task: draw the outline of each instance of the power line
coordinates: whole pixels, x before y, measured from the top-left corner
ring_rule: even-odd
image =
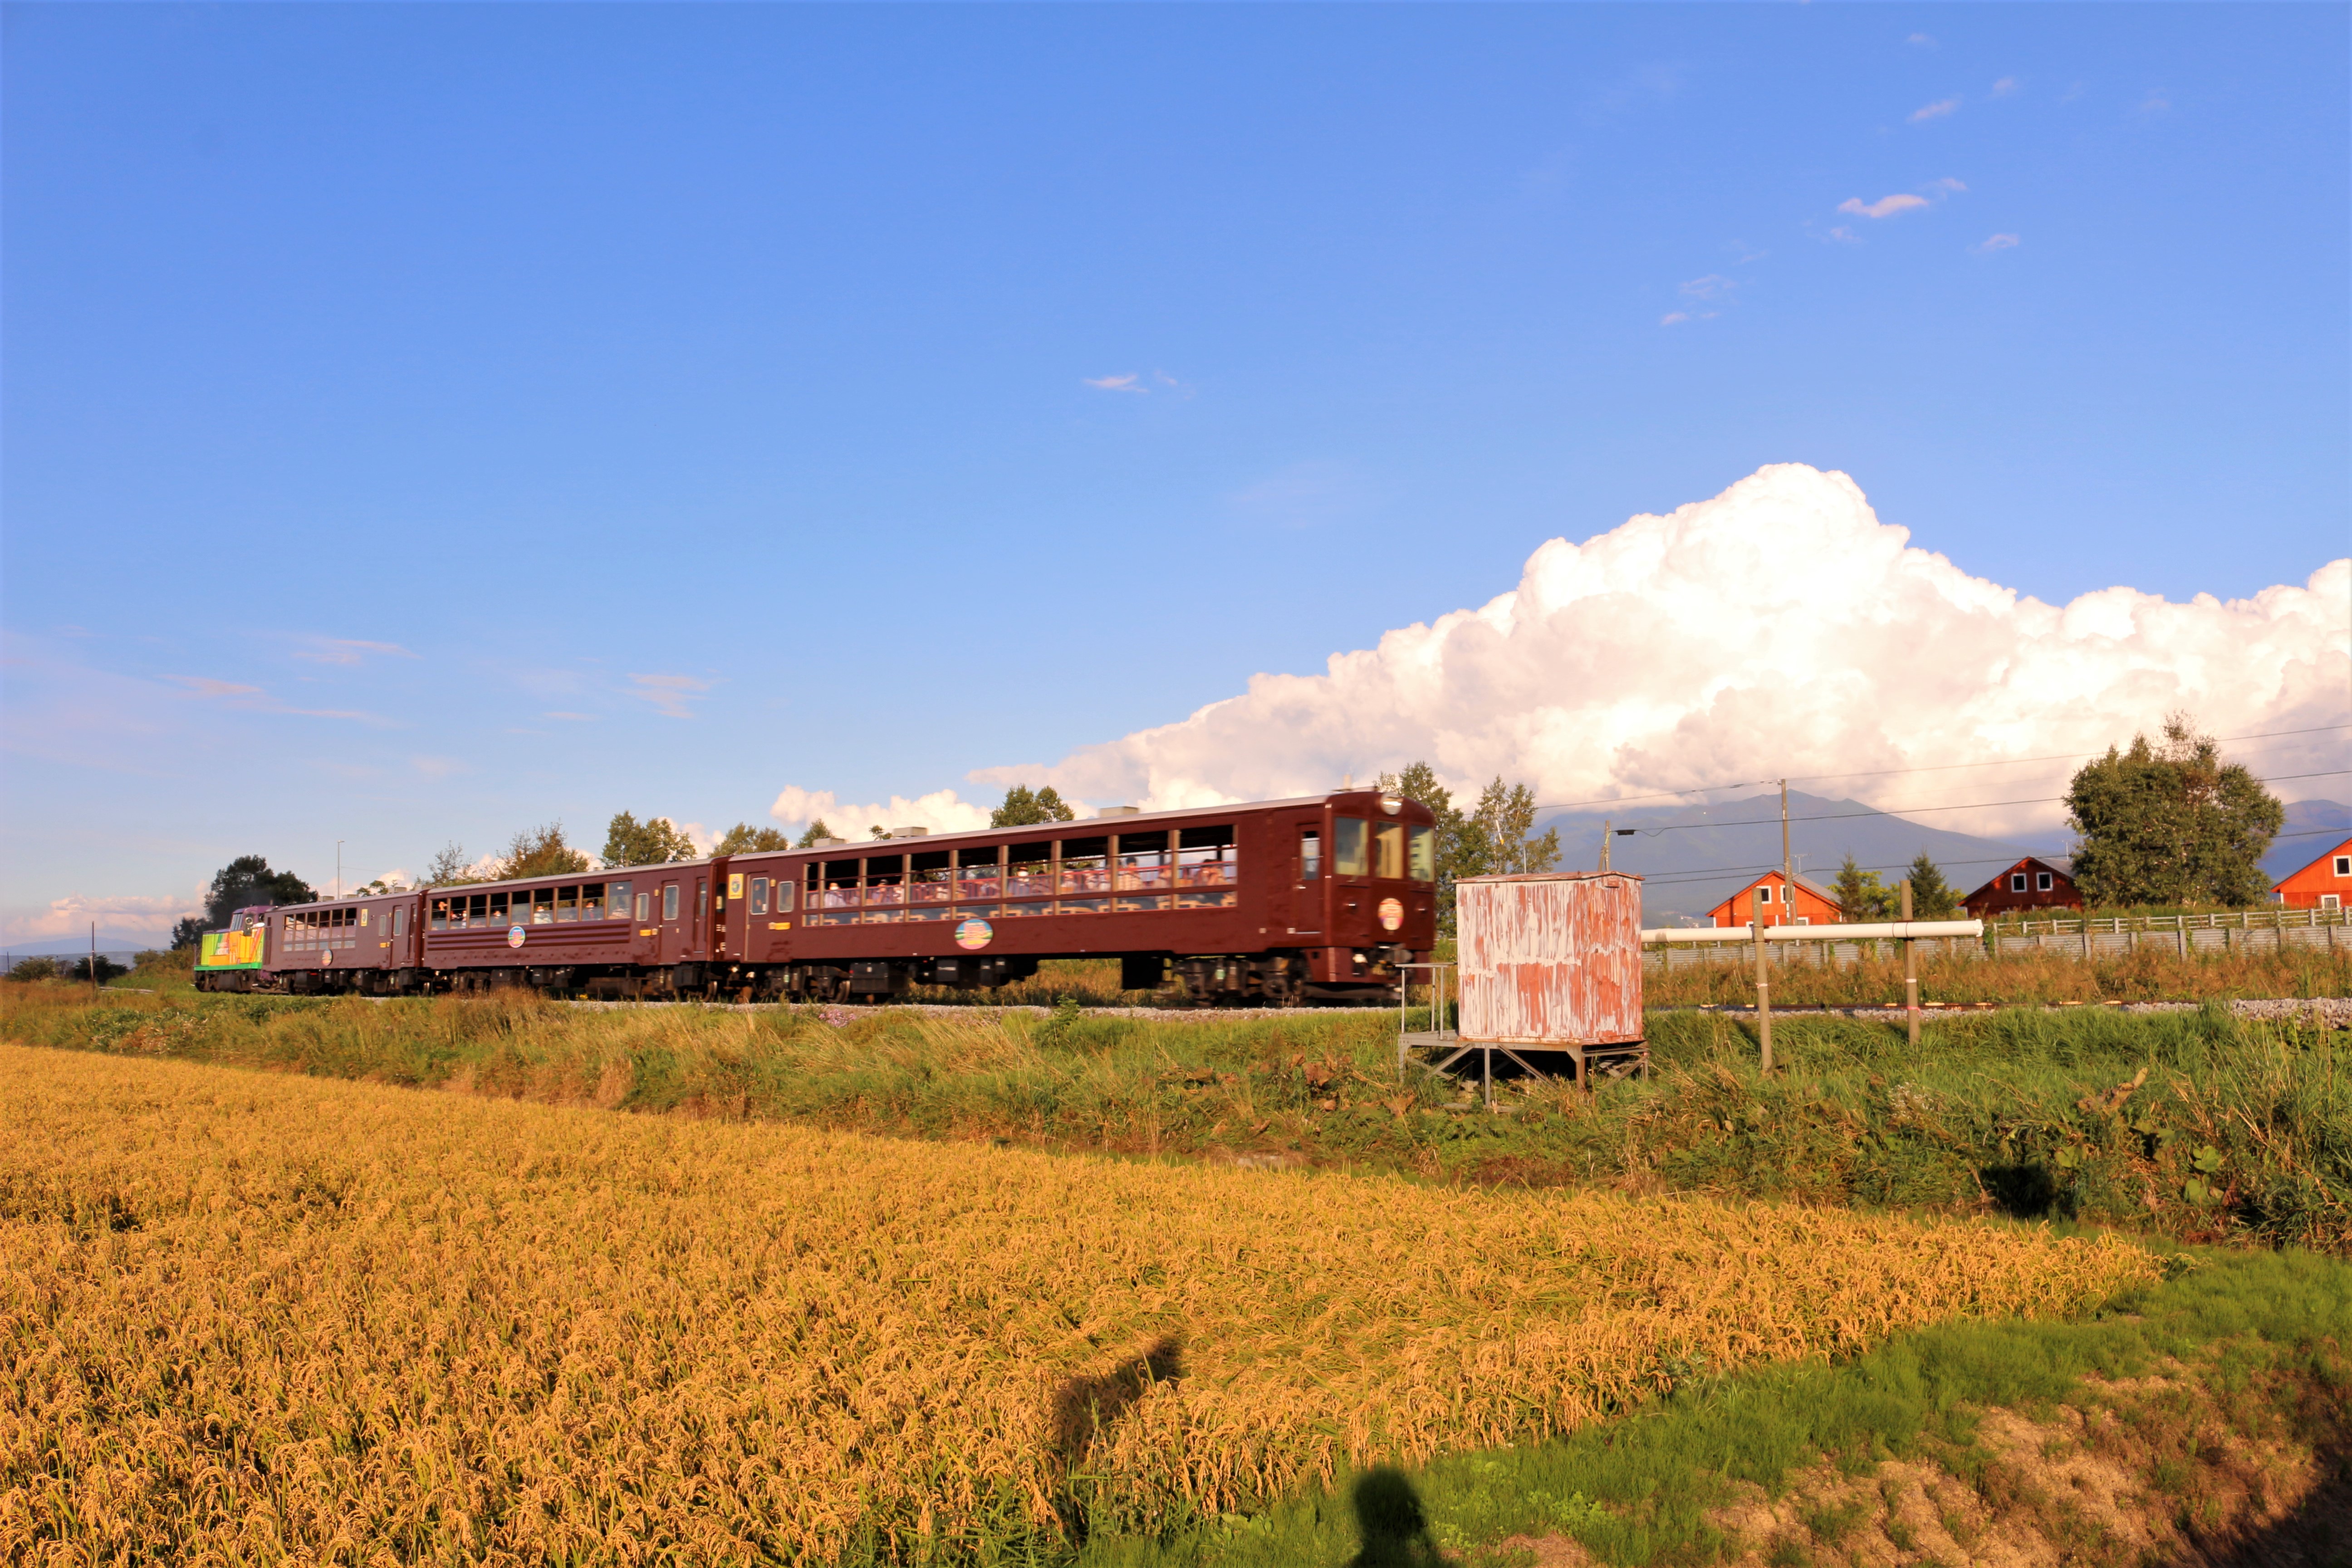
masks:
[[[1683,868],[1655,876],[1627,870],[1622,873],[1641,878],[1645,886],[1666,886],[1717,879],[1727,876],[1751,875],[1781,869],[1779,861],[1764,864],[1709,868]],[[2275,834],[2273,842],[2296,838],[2352,836],[2352,829],[2340,826]],[[1938,867],[2011,863],[2008,857],[1979,857],[1967,858],[1937,861]],[[1891,863],[1857,868],[1864,870],[1887,870],[1906,868],[1907,862],[1900,865]],[[2072,858],[2063,854],[2028,850],[2025,858]]]
[[[1540,811],[1559,811],[1653,799],[1675,799],[1690,795],[1786,783],[1819,782],[1843,778],[1882,777],[1975,767],[2018,765],[2031,763],[2072,761],[2105,755],[2104,751],[1911,767],[1795,776],[1785,781],[1775,779],[1731,782],[1668,792],[1605,797],[1573,803],[1541,805],[1535,808]],[[2352,724],[2338,724],[2220,738],[2216,744],[2330,732],[2352,728]]]
[[[2005,801],[1874,808],[1859,811],[1788,817],[1790,823],[1855,819],[1875,816],[1897,817],[1928,812],[1982,809],[2025,804],[2054,804],[2064,800],[2066,796],[2028,798]],[[1778,816],[1769,818],[1671,824],[1618,831],[1649,837],[1666,831],[1778,824],[1782,820]],[[2352,773],[2352,769],[2338,769],[2257,780],[2265,784]]]

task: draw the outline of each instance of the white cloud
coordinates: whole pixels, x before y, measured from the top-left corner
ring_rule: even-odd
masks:
[[[94,921],[101,942],[126,935],[153,939],[161,944],[179,920],[203,911],[202,895],[177,898],[127,895],[95,898],[76,894],[53,900],[44,911],[8,920],[5,926],[5,940],[25,942],[87,933]]]
[[[1956,96],[1924,105],[1907,116],[1908,123],[1918,124],[1953,114],[1961,105],[1963,100]]]
[[[1828,241],[1847,244],[1857,244],[1864,243],[1858,234],[1845,226],[1835,226],[1827,230],[1822,237]]]
[[[2000,97],[2011,96],[2021,90],[2021,82],[2016,77],[2004,77],[1995,81],[1990,89],[1994,96]]]
[[[821,818],[837,837],[855,840],[866,838],[870,827],[898,828],[917,826],[936,832],[964,831],[987,826],[990,814],[987,808],[961,800],[954,790],[940,790],[911,799],[895,795],[887,802],[845,803],[830,791],[813,792],[789,785],[779,794],[770,809],[772,818],[800,829]]]
[[[2172,106],[2169,100],[2159,92],[2151,91],[2137,107],[2143,113],[2159,113],[2168,110]]]
[[[348,666],[360,664],[369,653],[415,659],[419,656],[399,645],[375,641],[312,637],[302,638],[293,656],[309,661]]]
[[[1736,280],[1717,275],[1711,274],[1679,285],[1679,291],[1686,297],[1697,300],[1712,300],[1729,297],[1739,286]]]
[[[709,680],[677,674],[632,674],[627,678],[634,684],[627,694],[645,700],[666,716],[686,718],[694,717],[689,703],[709,689],[713,683]]]
[[[184,689],[183,695],[205,700],[216,700],[231,707],[265,713],[356,721],[374,727],[390,727],[394,721],[363,710],[325,710],[294,707],[275,699],[259,687],[207,677],[166,675],[165,679]]]
[[[1082,378],[1082,384],[1102,391],[1144,394],[1149,391],[1141,383],[1141,376],[1134,372],[1095,378]]]
[[[2012,233],[1995,233],[1970,248],[1973,253],[1985,254],[2014,247],[2021,243],[2021,237]]]
[[[1969,187],[1961,181],[1956,178],[1947,177],[1928,182],[1925,188],[1932,194],[1948,194],[1967,191]]]
[[[1672,326],[1685,323],[1694,319],[1693,314],[1687,311],[1676,310],[1668,312],[1661,317],[1659,324],[1663,326]]]
[[[1914,47],[1932,48],[1939,46],[1937,39],[1923,32],[1914,32],[1908,36],[1906,41]]]
[[[2019,759],[2099,750],[2186,707],[2214,734],[2232,735],[2340,722],[2352,668],[2352,558],[2245,600],[2173,603],[2119,585],[2053,606],[1964,572],[1877,518],[1847,476],[1791,463],[1764,468],[1711,500],[1635,518],[1580,545],[1554,538],[1529,557],[1517,587],[1483,605],[1385,634],[1374,647],[1334,655],[1320,675],[1258,675],[1245,691],[1177,721],[1078,751],[1055,763],[979,769],[974,784],[1054,784],[1066,797],[1168,807],[1306,794],[1426,758],[1454,788],[1470,788],[1496,774],[1529,782],[1545,803],[1591,800],[1777,777]],[[985,810],[949,791],[865,805],[793,787],[780,795],[771,815],[795,826],[821,814],[846,837],[880,826],[979,826]],[[2057,792],[1982,785],[2004,771],[1841,783],[1839,792],[1889,805]],[[2055,806],[1938,813],[1937,823],[1985,833],[2053,824]]]
[[[1923,208],[1929,205],[1926,198],[1907,192],[1885,195],[1874,203],[1864,203],[1860,197],[1849,198],[1839,205],[1836,211],[1875,219],[1882,219],[1908,210]]]

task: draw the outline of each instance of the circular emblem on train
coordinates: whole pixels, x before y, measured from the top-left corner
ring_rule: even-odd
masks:
[[[987,946],[992,939],[992,925],[984,919],[971,918],[961,921],[955,929],[954,937],[959,945],[968,950],[975,950]]]
[[[1398,898],[1384,898],[1378,906],[1378,914],[1381,928],[1391,932],[1400,929],[1403,921],[1403,907]]]
[[[524,945],[526,938],[526,928],[519,923],[510,926],[507,933],[507,944],[511,948],[519,948]]]

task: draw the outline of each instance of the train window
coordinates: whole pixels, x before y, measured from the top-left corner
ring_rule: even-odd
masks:
[[[1000,895],[1002,880],[1001,847],[991,846],[978,848],[967,848],[958,852],[956,898],[961,901],[993,900]]]
[[[675,882],[665,883],[662,891],[662,919],[666,921],[675,921],[678,917],[679,884]]]
[[[449,929],[451,900],[445,898],[433,900],[430,914],[430,930],[438,931]],[[462,899],[459,902],[462,908]]]
[[[590,884],[583,888],[583,919],[625,919],[627,913],[629,884],[625,881],[604,885]]]
[[[1408,870],[1412,879],[1425,882],[1434,882],[1434,829],[1425,826],[1413,826],[1409,828]]]
[[[407,935],[406,906],[395,906],[392,912],[392,925],[390,934],[396,939]]]
[[[467,901],[467,925],[478,928],[488,923],[487,912],[487,895],[471,895]]]
[[[1060,841],[1058,891],[1064,895],[1101,893],[1109,891],[1109,839],[1104,836]]]
[[[1118,835],[1116,843],[1117,888],[1121,891],[1163,892],[1171,883],[1169,833],[1161,832]]]
[[[650,893],[640,892],[635,895],[634,915],[636,921],[643,922],[650,917]]]
[[[1299,878],[1301,881],[1315,880],[1322,875],[1319,829],[1307,828],[1301,831],[1299,847]]]
[[[767,911],[767,898],[769,880],[766,877],[753,877],[750,880],[751,914],[754,916],[764,915]]]
[[[811,908],[835,909],[854,907],[857,903],[861,863],[856,859],[823,861],[821,879],[812,896]],[[812,862],[813,871],[818,864]]]
[[[509,896],[504,892],[489,894],[488,918],[493,924],[507,924]]]
[[[1050,895],[1053,891],[1052,878],[1053,846],[1049,841],[1012,845],[1007,849],[1008,866],[1004,889],[1005,896],[1014,899],[1029,899]],[[1022,914],[1045,911],[1024,906],[1008,906],[1007,914]]]
[[[560,887],[556,891],[554,919],[561,922],[574,921],[578,917],[578,902],[580,890],[577,885]]]
[[[788,912],[793,907],[793,884],[779,877],[772,885],[773,901],[772,912],[779,914]]]
[[[552,888],[541,888],[530,893],[530,924],[551,924],[555,917],[555,906],[556,889]],[[518,893],[517,898],[517,921],[520,920],[520,909],[524,895]]]
[[[1368,859],[1366,839],[1366,823],[1360,819],[1339,817],[1334,820],[1333,848],[1333,868],[1335,874],[1344,877],[1361,877],[1367,875]]]
[[[1404,874],[1404,854],[1402,825],[1395,823],[1379,823],[1373,828],[1374,875],[1380,879],[1401,879]]]
[[[905,855],[868,857],[865,861],[865,904],[869,907],[894,907],[905,902]]]
[[[944,905],[952,896],[952,852],[943,849],[912,853],[908,858],[909,899],[912,902],[920,905]]]

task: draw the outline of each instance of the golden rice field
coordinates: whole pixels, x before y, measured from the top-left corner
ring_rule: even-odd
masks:
[[[2155,1275],[2133,1246],[1971,1225],[1585,1194],[1483,1194],[1370,1178],[1167,1166],[529,1104],[0,1045],[0,1558],[11,1562],[736,1561],[941,1563],[1054,1552],[1076,1523],[1139,1528],[1234,1509],[1367,1461],[1538,1439],[1628,1406],[1681,1376],[1754,1360],[1847,1352],[1937,1318],[2074,1311]]]

